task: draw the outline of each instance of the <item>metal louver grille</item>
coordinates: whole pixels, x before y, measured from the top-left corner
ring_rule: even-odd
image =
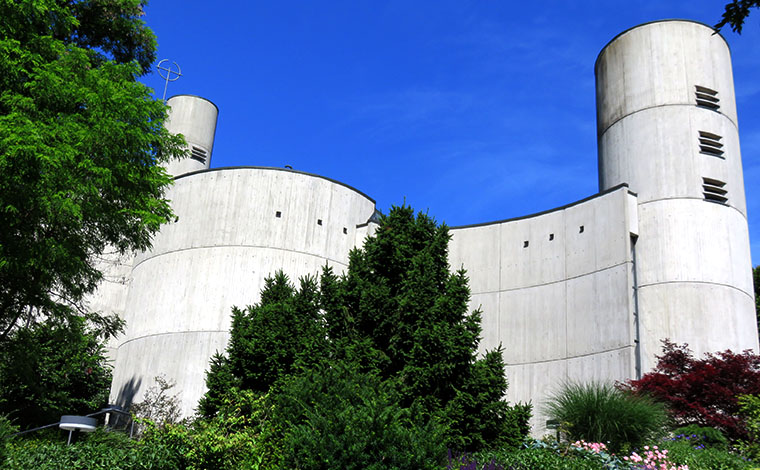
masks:
[[[699,142],[700,152],[715,156],[723,157],[724,152],[723,145],[720,141],[722,140],[722,136],[703,131],[699,131]]]
[[[717,111],[720,107],[718,93],[717,91],[704,87],[696,85],[696,101],[697,105],[709,108]]]
[[[703,192],[705,200],[723,204],[727,204],[728,200],[727,195],[727,191],[725,188],[726,183],[718,180],[703,177]]]
[[[203,149],[192,145],[191,150],[191,158],[205,164],[207,159],[207,152]]]

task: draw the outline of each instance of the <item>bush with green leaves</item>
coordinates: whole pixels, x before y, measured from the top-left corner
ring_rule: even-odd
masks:
[[[693,446],[700,446],[713,447],[725,449],[729,444],[728,440],[720,430],[714,428],[695,425],[689,425],[674,429],[672,432],[675,440],[681,439],[690,441]]]
[[[678,465],[688,465],[689,470],[747,470],[757,468],[756,465],[732,451],[715,447],[711,447],[700,444],[695,445],[691,440],[683,439],[676,439],[676,440],[664,443],[659,446],[662,448],[668,449],[671,462]]]
[[[556,442],[532,441],[519,450],[510,449],[506,450],[485,451],[472,455],[455,455],[449,454],[449,462],[447,470],[538,470],[542,469],[561,470],[628,470],[630,466],[608,454],[603,455]]]
[[[84,318],[74,317],[62,323],[50,320],[16,331],[0,346],[3,359],[0,363],[0,412],[25,429],[57,422],[62,415],[75,414],[84,415],[98,410],[107,403],[111,380],[111,369],[105,355],[104,332],[92,329]]]
[[[547,401],[546,410],[548,416],[566,426],[566,430],[571,440],[582,440],[606,443],[612,452],[624,451],[639,447],[648,441],[663,435],[667,417],[665,407],[645,396],[632,394],[618,389],[611,384],[593,382],[588,384],[572,383],[566,384]]]
[[[740,407],[740,413],[744,419],[745,426],[747,431],[748,439],[740,443],[739,446],[743,454],[757,462],[760,462],[760,395],[740,395],[738,398],[738,403]]]
[[[354,363],[337,362],[327,366],[317,367],[287,381],[275,400],[273,418],[284,431],[284,457],[289,466],[305,470],[331,469],[338,470],[379,470],[388,468],[412,470],[441,469],[446,450],[444,438],[446,429],[435,419],[425,418],[421,410],[401,408],[396,387],[372,374],[360,372]]]
[[[3,470],[58,470],[62,469],[83,470],[184,470],[184,467],[178,465],[178,456],[175,450],[155,443],[145,443],[132,440],[121,433],[106,433],[98,432],[93,435],[87,435],[74,444],[67,445],[64,435],[58,435],[56,439],[31,437],[27,438],[16,438],[8,442],[8,450],[6,458],[2,463]]]

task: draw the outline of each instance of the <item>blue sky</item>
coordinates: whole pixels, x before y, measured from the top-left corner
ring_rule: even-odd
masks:
[[[593,64],[600,50],[619,32],[644,22],[668,18],[683,18],[714,24],[719,20],[727,0],[535,2],[477,1],[256,1],[216,3],[192,0],[152,0],[144,18],[159,38],[159,58],[179,62],[184,76],[169,85],[169,94],[195,94],[210,99],[221,109],[211,167],[243,165],[291,167],[342,181],[373,197],[384,213],[393,204],[407,203],[452,226],[499,220],[546,210],[590,196],[598,191]],[[753,11],[742,35],[724,30],[732,51],[753,258],[760,265],[760,137],[760,10]],[[155,74],[143,80],[161,96],[164,82]]]

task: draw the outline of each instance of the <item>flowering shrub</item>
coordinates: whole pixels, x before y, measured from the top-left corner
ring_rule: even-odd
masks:
[[[632,452],[630,456],[623,457],[623,460],[632,464],[632,469],[651,470],[689,470],[688,465],[679,465],[677,466],[669,461],[667,449],[659,449],[658,446],[644,446],[643,453]]]
[[[603,443],[593,442],[585,442],[584,440],[580,440],[570,444],[574,447],[594,453],[599,454],[602,452],[608,452],[607,446]]]

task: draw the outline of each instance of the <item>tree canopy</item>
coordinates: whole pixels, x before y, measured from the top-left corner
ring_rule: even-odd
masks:
[[[46,318],[65,318],[73,312],[87,314],[82,300],[95,289],[102,276],[96,266],[97,258],[109,248],[121,252],[150,247],[151,236],[172,213],[163,193],[172,180],[159,164],[184,153],[181,137],[172,136],[163,128],[167,106],[150,96],[151,90],[135,80],[147,72],[155,57],[155,37],[140,18],[145,0],[0,0],[0,201],[0,342],[16,327]]]
[[[744,23],[747,17],[749,16],[751,8],[760,8],[760,0],[733,0],[732,2],[725,5],[725,10],[722,16],[722,20],[713,27],[719,32],[725,25],[730,25],[733,31],[741,34]]]
[[[269,395],[274,398],[275,413],[288,429],[300,429],[308,419],[308,427],[336,419],[345,414],[333,400],[320,404],[319,409],[290,404],[289,396],[298,395],[325,375],[339,376],[352,383],[378,381],[385,391],[380,400],[401,414],[437,423],[436,430],[450,447],[470,450],[519,444],[528,431],[529,405],[509,406],[503,399],[507,386],[500,348],[479,357],[480,312],[467,309],[470,295],[465,271],[450,272],[447,259],[449,235],[447,227],[405,206],[392,208],[389,214],[381,218],[376,235],[367,238],[362,249],[351,251],[348,271],[340,277],[325,267],[318,282],[311,278],[302,279],[298,289],[292,286],[282,272],[267,281],[259,304],[233,312],[233,322],[226,354],[214,356],[207,378],[208,392],[200,404],[201,415],[213,417],[230,389],[241,389]],[[356,386],[323,385],[347,403],[354,403]],[[428,426],[417,421],[410,430]],[[354,412],[380,412],[370,407]],[[348,371],[342,374],[332,374],[337,370]],[[328,409],[334,418],[327,418]]]

